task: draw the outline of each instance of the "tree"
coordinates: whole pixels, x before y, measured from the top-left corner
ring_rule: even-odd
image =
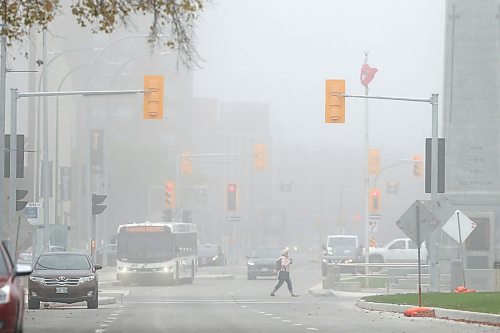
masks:
[[[207,0],[76,0],[71,5],[71,11],[79,25],[83,27],[90,26],[93,33],[103,32],[111,33],[119,26],[128,27],[133,21],[133,16],[151,16],[152,20],[149,29],[149,42],[151,46],[159,44],[161,40],[166,40],[165,44],[172,49],[177,49],[179,57],[188,68],[198,65],[199,56],[194,46],[194,25]],[[16,40],[21,40],[28,34],[30,27],[37,26],[45,30],[59,13],[61,9],[60,0],[0,0],[1,35],[6,36],[9,45]],[[165,31],[170,27],[170,33],[166,39]]]

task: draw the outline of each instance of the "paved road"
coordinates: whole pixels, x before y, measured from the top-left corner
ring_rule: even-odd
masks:
[[[205,279],[196,282],[192,285],[164,286],[140,286],[136,285],[127,287],[130,294],[123,297],[123,301],[116,304],[103,306],[96,310],[88,310],[84,308],[70,308],[30,311],[26,313],[25,333],[42,332],[89,332],[93,333],[156,332],[215,332],[228,333],[251,332],[285,332],[289,333],[324,332],[403,332],[407,333],[436,332],[499,332],[493,327],[475,325],[428,318],[406,318],[398,314],[373,312],[361,310],[355,307],[356,297],[347,295],[336,297],[314,297],[307,294],[308,289],[320,282],[320,273],[317,264],[308,263],[292,272],[296,290],[301,296],[293,299],[283,287],[275,298],[269,295],[275,281],[274,279],[247,280],[242,269],[233,269],[237,276],[231,280]],[[106,288],[124,289],[120,285]],[[204,273],[213,273],[215,270],[206,269]]]

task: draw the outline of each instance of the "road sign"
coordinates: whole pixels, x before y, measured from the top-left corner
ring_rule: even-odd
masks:
[[[227,221],[230,222],[239,222],[240,220],[240,216],[227,216]]]
[[[440,222],[432,213],[430,207],[426,202],[418,200],[397,220],[396,224],[405,234],[419,245],[439,226]],[[417,227],[417,223],[419,224],[419,228]]]
[[[376,233],[378,230],[378,223],[380,220],[381,215],[377,215],[371,214],[369,217],[368,223],[370,230],[371,233]]]
[[[41,205],[41,203],[39,202],[29,202],[23,210],[26,216],[28,224],[35,225],[41,224],[39,222],[39,218],[38,218]]]
[[[476,228],[477,224],[468,218],[462,211],[456,210],[445,224],[442,229],[444,231],[458,243],[463,243],[466,239],[473,231]]]

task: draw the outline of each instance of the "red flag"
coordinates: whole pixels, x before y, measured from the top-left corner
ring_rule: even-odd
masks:
[[[366,87],[368,86],[368,85],[373,79],[375,75],[378,70],[377,68],[372,68],[366,63],[365,62],[362,66],[360,73],[360,80],[362,85]]]

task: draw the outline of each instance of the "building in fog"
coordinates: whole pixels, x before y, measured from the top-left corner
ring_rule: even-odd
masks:
[[[468,286],[490,290],[494,288],[493,262],[500,259],[500,170],[500,74],[500,1],[464,0],[447,0],[446,7],[445,64],[444,83],[444,135],[446,139],[446,195],[455,206],[478,224],[465,243],[464,261]],[[440,254],[441,268],[446,271],[451,260],[459,257],[457,243],[443,233]]]

